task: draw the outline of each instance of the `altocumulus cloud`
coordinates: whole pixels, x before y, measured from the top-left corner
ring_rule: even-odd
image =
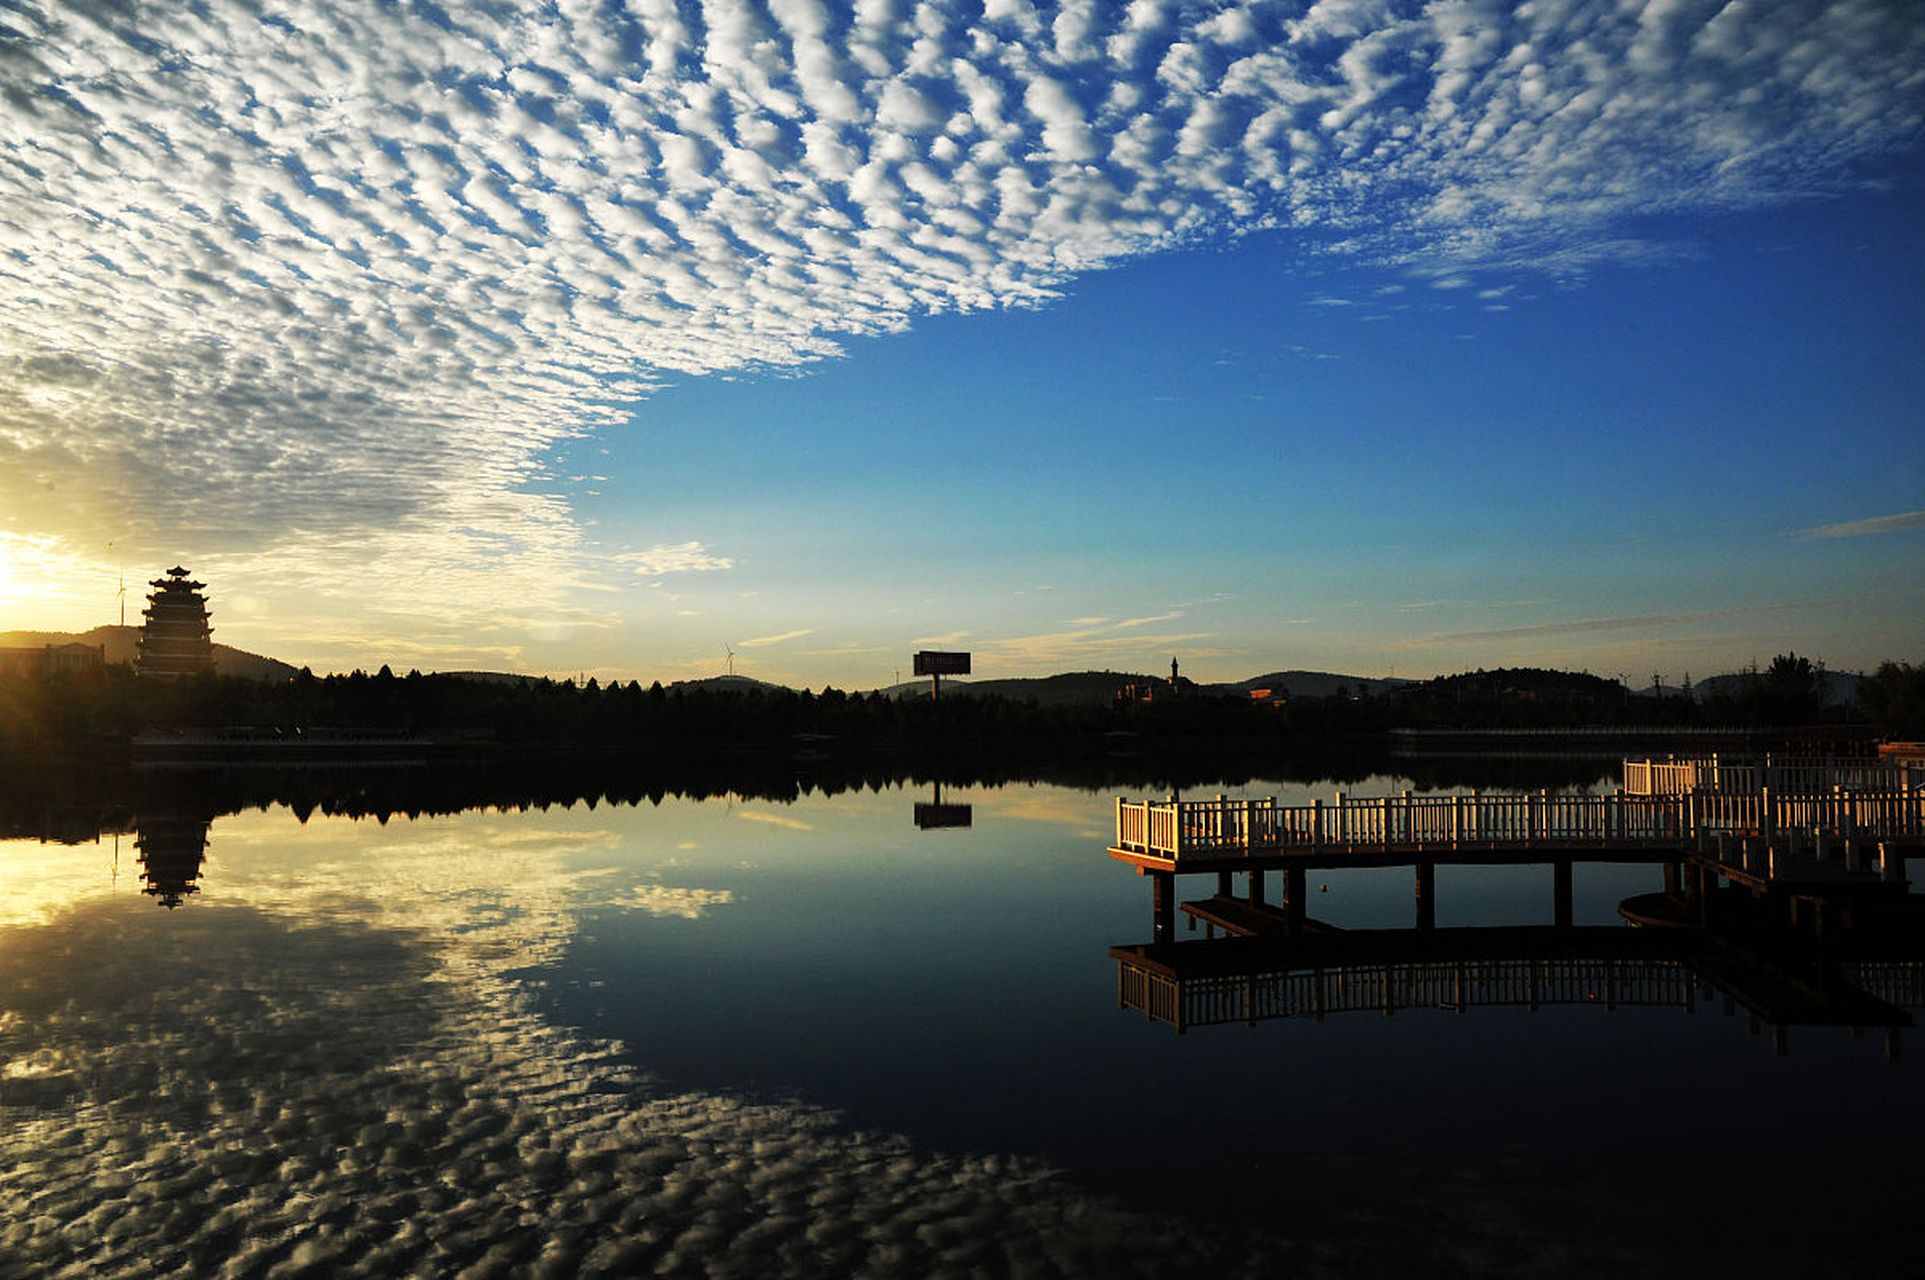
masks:
[[[665,374],[794,365],[834,353],[839,336],[894,330],[925,314],[1037,303],[1077,272],[1181,243],[1264,228],[1446,277],[1494,264],[1565,270],[1637,248],[1610,231],[1622,212],[1740,205],[1840,183],[1850,162],[1916,136],[1925,32],[1912,5],[1868,0],[1453,3],[969,4],[675,3],[405,6],[25,0],[0,38],[0,522],[55,533],[69,544],[221,548],[239,579],[272,563],[280,585],[324,600],[344,583],[404,617],[485,595],[544,616],[587,579],[622,568],[595,558],[541,461],[558,441],[613,424]]]

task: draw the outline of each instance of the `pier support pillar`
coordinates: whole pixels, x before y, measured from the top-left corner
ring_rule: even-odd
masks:
[[[1560,860],[1554,863],[1554,924],[1560,928],[1570,928],[1573,921],[1573,869],[1570,860]]]
[[[1247,898],[1251,905],[1262,905],[1265,897],[1264,871],[1254,867],[1248,874],[1248,889]]]
[[[1217,875],[1217,897],[1230,898],[1234,896],[1233,881],[1233,873],[1229,871],[1219,871]]]
[[[1416,927],[1421,930],[1429,930],[1435,928],[1435,864],[1431,862],[1419,862],[1415,868],[1415,885]]]
[[[1680,863],[1674,862],[1668,862],[1663,865],[1664,891],[1667,895],[1676,896],[1680,893],[1682,874],[1682,867]]]
[[[1165,872],[1151,872],[1153,915],[1153,942],[1157,944],[1173,943],[1175,939],[1174,928],[1175,903],[1175,875]]]
[[[1304,869],[1300,868],[1286,868],[1283,872],[1283,894],[1288,928],[1294,931],[1300,928],[1306,916],[1307,906]]]

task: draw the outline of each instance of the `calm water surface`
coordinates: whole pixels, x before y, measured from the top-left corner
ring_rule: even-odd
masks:
[[[78,845],[0,844],[0,1275],[901,1274],[1798,1274],[1852,1260],[1916,1270],[1904,1206],[1919,1184],[1925,1110],[1915,1034],[1793,1026],[1783,1051],[1715,997],[1684,1007],[1409,1008],[1188,1030],[1120,1008],[1113,946],[1150,940],[1148,883],[1106,858],[1112,798],[1044,785],[945,791],[973,811],[969,828],[919,831],[915,788],[771,801],[679,801],[373,822],[262,810],[215,818],[197,862],[193,821]],[[1551,923],[1553,874],[1544,867],[1438,871],[1437,927]],[[1406,928],[1414,921],[1410,871],[1312,872],[1310,914],[1344,928]],[[1578,866],[1574,923],[1617,926],[1620,899],[1662,887],[1655,867]],[[1294,803],[1329,788],[1246,787]],[[1346,790],[1383,795],[1406,784],[1384,778]]]

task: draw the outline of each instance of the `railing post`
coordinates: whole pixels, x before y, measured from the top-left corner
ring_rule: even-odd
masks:
[[[1323,842],[1323,803],[1321,798],[1314,798],[1312,804],[1312,816],[1311,841],[1313,848],[1320,848]]]
[[[1760,790],[1760,827],[1763,838],[1768,845],[1774,836],[1775,828],[1771,789],[1767,786]]]
[[[1115,824],[1116,842],[1119,847],[1124,846],[1124,809],[1125,801],[1122,796],[1116,796],[1115,801]]]
[[[1702,848],[1702,839],[1700,828],[1699,795],[1695,781],[1687,795],[1686,816],[1686,841],[1693,847]]]
[[[1346,843],[1350,838],[1349,825],[1345,794],[1340,791],[1335,794],[1335,804],[1337,828],[1334,839],[1338,843]]]

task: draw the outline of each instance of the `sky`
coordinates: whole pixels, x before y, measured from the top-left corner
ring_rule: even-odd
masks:
[[[1232,680],[1290,667],[1416,677],[1482,667],[1543,664],[1677,684],[1794,650],[1849,671],[1925,655],[1925,26],[1910,0],[1127,3],[584,0],[494,4],[0,1],[0,629],[81,629],[139,613],[144,581],[179,562],[207,584],[217,640],[316,669],[489,669],[663,681],[734,671],[794,685],[889,685],[919,648],[970,650],[978,677],[1103,668]]]

